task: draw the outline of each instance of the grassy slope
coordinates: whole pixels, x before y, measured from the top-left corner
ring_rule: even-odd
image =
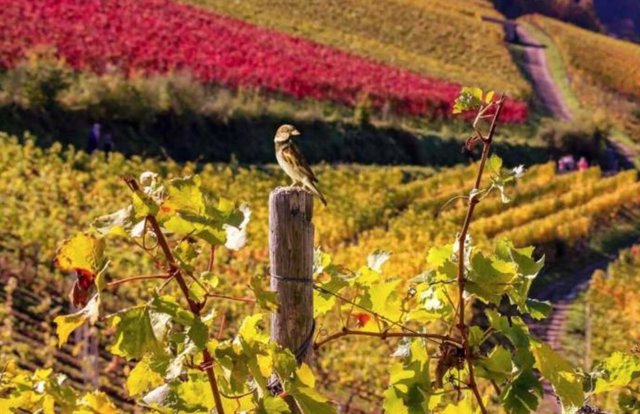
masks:
[[[628,94],[640,96],[640,73],[637,69],[640,64],[640,46],[633,43],[612,38],[604,35],[589,31],[549,18],[537,15],[526,17],[527,21],[537,26],[553,39],[572,72],[572,77],[585,77],[587,81],[591,81],[609,89]]]
[[[548,55],[552,73],[572,109],[576,104],[568,87],[575,92],[582,110],[595,118],[612,124],[615,130],[616,138],[629,147],[636,145],[630,137],[640,134],[640,120],[637,114],[637,108],[640,96],[640,73],[637,69],[640,65],[640,46],[636,44],[589,31],[549,18],[533,14],[520,19],[542,43],[548,45]],[[568,75],[570,85],[565,84]],[[563,75],[563,66],[566,70]]]
[[[507,92],[513,96],[527,96],[530,92],[530,87],[517,70],[502,39],[502,29],[499,25],[483,22],[480,17],[486,15],[501,17],[487,0],[448,1],[440,0],[419,1],[415,0],[308,0],[303,4],[298,0],[245,0],[241,2],[232,2],[225,0],[184,0],[240,19],[312,40],[425,74],[466,84],[472,84]]]
[[[526,21],[523,21],[524,28],[541,44],[545,46],[545,51],[550,71],[553,78],[570,110],[574,113],[578,113],[581,109],[580,103],[577,96],[572,88],[570,79],[568,75],[569,71],[564,61],[560,51],[550,37],[542,30],[537,26]]]

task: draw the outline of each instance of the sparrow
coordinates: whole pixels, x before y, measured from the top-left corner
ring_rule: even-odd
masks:
[[[303,155],[298,148],[293,142],[293,137],[301,134],[293,125],[286,124],[279,127],[276,132],[274,140],[276,157],[279,165],[292,180],[291,187],[299,185],[313,194],[320,198],[323,204],[327,207],[327,202],[323,195],[318,189],[314,183],[318,183],[318,179],[312,171]]]

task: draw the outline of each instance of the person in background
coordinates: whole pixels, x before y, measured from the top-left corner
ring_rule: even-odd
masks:
[[[114,145],[112,133],[111,128],[109,128],[105,127],[104,132],[104,134],[102,138],[102,150],[105,151],[107,158],[109,157],[110,152],[114,150]]]
[[[574,157],[571,155],[566,155],[561,158],[558,162],[558,170],[560,173],[564,173],[573,171],[576,168],[575,161]]]
[[[581,157],[578,162],[577,165],[579,171],[584,171],[588,169],[589,168],[589,164],[585,157]]]
[[[88,153],[92,153],[98,149],[100,145],[100,141],[101,125],[97,122],[93,124],[89,134],[87,150]]]

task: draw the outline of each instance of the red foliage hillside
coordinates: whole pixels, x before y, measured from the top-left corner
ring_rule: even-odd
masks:
[[[0,66],[10,67],[29,49],[41,44],[53,45],[74,68],[101,72],[112,65],[127,73],[139,71],[149,73],[188,69],[203,81],[234,87],[255,87],[296,97],[332,101],[353,106],[361,94],[366,93],[377,109],[389,103],[395,111],[403,114],[448,117],[453,100],[459,89],[458,85],[426,77],[298,38],[279,33],[191,7],[164,0],[0,0]],[[527,112],[526,103],[513,102],[505,109],[503,121],[524,122]]]

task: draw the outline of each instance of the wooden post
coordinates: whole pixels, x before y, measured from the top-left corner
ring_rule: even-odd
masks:
[[[315,326],[313,315],[313,252],[314,228],[312,223],[313,201],[312,195],[300,188],[284,188],[280,187],[271,192],[269,200],[269,237],[271,284],[271,289],[277,293],[280,305],[277,311],[272,314],[271,325],[271,339],[289,349],[296,355],[299,364],[303,361],[310,364],[312,356],[313,337]]]

